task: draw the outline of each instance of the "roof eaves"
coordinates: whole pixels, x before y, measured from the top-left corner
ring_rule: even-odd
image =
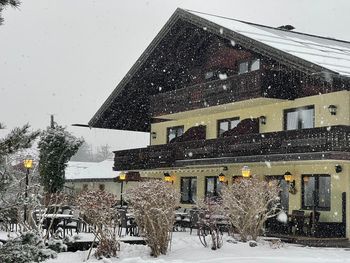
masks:
[[[141,55],[124,77],[116,87],[111,94],[102,105],[99,109],[94,115],[88,123],[88,125],[92,127],[96,127],[95,125],[107,108],[111,107],[110,106],[118,95],[123,90],[127,83],[131,80],[134,75],[140,68],[150,55],[157,46],[158,44],[163,38],[180,17],[180,14],[184,12],[182,9],[178,8],[174,13],[156,36]]]

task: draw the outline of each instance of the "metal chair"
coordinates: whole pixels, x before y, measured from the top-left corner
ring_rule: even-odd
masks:
[[[291,219],[289,223],[290,233],[300,234],[304,234],[304,228],[305,212],[301,210],[292,210],[292,212]],[[294,227],[294,231],[293,233],[293,229]]]
[[[125,235],[129,235],[127,234],[133,235],[137,235],[137,224],[133,221],[127,218],[125,210],[120,210],[119,213],[119,221],[118,232],[118,236],[121,236],[123,228],[124,230],[125,228]]]

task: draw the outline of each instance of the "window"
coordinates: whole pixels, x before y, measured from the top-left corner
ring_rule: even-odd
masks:
[[[285,182],[284,176],[266,176],[266,179],[268,182],[273,181],[277,181],[277,183],[280,189],[279,195],[280,199],[280,203],[281,209],[285,211],[286,212],[288,212],[289,208],[289,184],[286,180]]]
[[[222,136],[223,133],[231,129],[235,128],[238,124],[240,122],[239,117],[235,117],[235,118],[220,120],[218,120],[218,137]]]
[[[205,196],[208,197],[217,197],[221,191],[222,185],[219,181],[217,176],[213,176],[209,177],[206,177],[205,184]]]
[[[302,129],[313,128],[314,126],[314,106],[305,106],[307,107],[293,109],[289,109],[284,111],[284,129],[287,130],[293,130]]]
[[[255,71],[260,69],[260,59],[255,59],[250,61],[246,61],[239,63],[238,75],[239,74],[243,74],[248,72]]]
[[[181,177],[181,203],[196,203],[197,197],[197,178],[195,177]]]
[[[302,205],[303,209],[313,209],[313,205],[317,210],[330,210],[331,204],[331,179],[330,175],[302,175]]]
[[[88,189],[88,184],[83,184],[83,191],[87,191]]]
[[[180,136],[184,133],[184,126],[178,126],[174,127],[171,127],[167,129],[167,143],[168,143],[175,138],[179,137]]]

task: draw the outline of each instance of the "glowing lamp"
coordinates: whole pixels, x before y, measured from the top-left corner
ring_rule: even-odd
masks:
[[[219,182],[224,183],[225,181],[225,175],[222,173],[220,173],[219,176]]]
[[[250,176],[251,171],[250,170],[248,166],[243,166],[242,171],[242,176],[245,178],[249,178]]]
[[[288,170],[284,175],[284,177],[285,181],[290,182],[292,181],[293,177],[293,176]]]
[[[27,169],[31,169],[33,165],[33,160],[31,159],[25,159],[23,162],[25,168]]]
[[[124,181],[126,180],[126,173],[125,172],[121,172],[119,175],[119,180]]]

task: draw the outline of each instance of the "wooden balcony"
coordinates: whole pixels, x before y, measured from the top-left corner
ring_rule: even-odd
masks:
[[[260,134],[256,133],[208,140],[202,140],[160,145],[137,149],[120,151],[114,152],[115,156],[114,169],[119,171],[153,169],[159,168],[180,167],[192,165],[225,164],[225,163],[240,162],[280,161],[303,160],[318,160],[327,159],[350,160],[350,126],[333,126],[327,127],[288,131],[275,132]]]
[[[167,92],[154,95],[150,97],[150,113],[153,117],[180,112],[224,104],[232,102],[261,97],[263,96],[262,81],[262,69],[244,74],[231,76],[224,80],[216,80]]]

